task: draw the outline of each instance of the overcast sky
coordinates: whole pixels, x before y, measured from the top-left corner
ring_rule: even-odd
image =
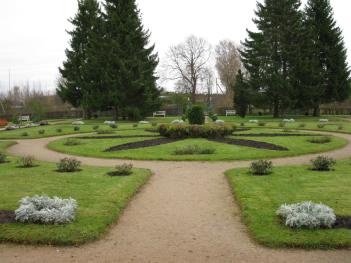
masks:
[[[0,5],[0,91],[6,91],[8,86],[9,70],[11,74],[11,85],[21,85],[27,82],[31,84],[41,82],[43,88],[54,90],[59,67],[65,58],[64,50],[68,45],[69,38],[65,31],[71,27],[67,20],[75,14],[77,10],[76,0],[1,0]],[[214,45],[222,39],[232,39],[238,43],[246,37],[246,28],[254,28],[252,21],[257,0],[136,0],[143,15],[144,26],[152,31],[152,40],[155,44],[161,60],[169,46],[182,42],[188,35],[193,34],[204,38]],[[351,5],[350,1],[340,0],[331,0],[338,26],[343,30],[348,54],[348,60],[351,65],[351,42],[350,11]]]

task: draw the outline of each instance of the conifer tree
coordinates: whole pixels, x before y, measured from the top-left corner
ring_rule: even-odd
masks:
[[[265,97],[265,100],[268,101],[272,108],[274,117],[278,117],[284,109],[294,104],[293,97],[297,76],[298,60],[301,50],[299,41],[301,32],[302,14],[299,9],[301,4],[299,0],[265,0],[263,4],[258,3],[256,14],[257,18],[253,20],[259,30],[256,32],[248,31],[249,36],[244,42],[241,54],[244,65],[250,76],[249,83],[252,90],[256,91],[257,96]]]
[[[336,101],[342,101],[348,98],[350,90],[350,71],[347,64],[347,54],[342,35],[342,31],[337,26],[333,16],[333,11],[331,6],[329,0],[308,0],[305,12],[305,26],[307,35],[305,40],[308,46],[305,53],[308,58],[308,66],[306,69],[306,75],[311,77],[307,83],[307,92],[302,92],[303,95],[313,98],[312,103],[314,111],[314,115],[319,115],[319,108],[321,103],[326,103]]]
[[[134,118],[147,115],[159,106],[159,96],[160,92],[156,85],[156,81],[155,70],[158,64],[157,54],[154,53],[154,45],[149,44],[150,33],[144,29],[142,24],[139,11],[134,0],[106,0],[105,7],[106,12],[105,17],[105,27],[106,31],[105,42],[105,51],[107,55],[105,66],[105,74],[109,100],[109,104],[116,112],[116,119],[123,112],[128,111],[133,112]]]
[[[57,92],[62,99],[69,102],[76,107],[82,107],[85,113],[85,116],[89,118],[92,112],[96,107],[95,103],[96,95],[96,87],[92,85],[91,74],[90,76],[91,71],[88,70],[90,60],[89,57],[89,48],[91,51],[91,44],[94,38],[101,33],[101,28],[98,27],[101,22],[99,3],[95,0],[78,0],[78,11],[74,18],[70,20],[70,21],[74,27],[72,31],[68,32],[71,35],[70,48],[66,50],[67,60],[63,63],[63,67],[59,69],[61,76],[61,80]]]
[[[237,74],[235,83],[233,87],[234,97],[234,106],[236,110],[238,115],[243,118],[246,116],[250,101],[250,91],[243,74],[241,70],[239,70],[238,74]]]

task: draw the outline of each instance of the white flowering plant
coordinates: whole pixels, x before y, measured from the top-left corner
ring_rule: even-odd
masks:
[[[48,224],[66,224],[70,223],[74,221],[77,208],[77,201],[71,198],[67,199],[63,199],[56,197],[51,198],[47,196],[39,196],[37,195],[32,197],[25,197],[20,200],[20,206],[15,212],[15,216],[16,221],[23,223]]]
[[[317,204],[310,201],[303,202],[289,205],[285,204],[283,205],[276,211],[277,215],[281,217],[284,221],[285,225],[294,228],[307,228],[311,229],[326,228],[332,228],[336,220],[336,216],[333,209],[323,204]]]

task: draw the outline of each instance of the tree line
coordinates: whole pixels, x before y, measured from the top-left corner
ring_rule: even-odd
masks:
[[[60,74],[57,91],[58,95],[64,100],[76,107],[81,107],[84,111],[86,118],[90,118],[95,111],[113,110],[116,119],[122,116],[127,116],[133,119],[139,119],[146,116],[159,107],[160,103],[160,91],[156,83],[157,78],[155,72],[158,62],[158,56],[154,51],[154,45],[150,44],[150,32],[143,27],[140,13],[134,0],[106,0],[101,4],[96,0],[78,0],[78,12],[70,21],[73,26],[72,30],[68,32],[71,38],[69,47],[66,51],[66,59],[59,70]]]
[[[248,31],[248,36],[242,44],[240,54],[244,69],[239,71],[233,88],[235,93],[234,99],[237,110],[241,116],[245,116],[250,105],[260,108],[271,108],[274,116],[278,117],[288,111],[293,111],[302,113],[313,112],[314,117],[320,115],[320,104],[346,100],[349,96],[351,87],[350,76],[350,70],[347,63],[347,53],[344,43],[342,33],[333,16],[333,10],[329,0],[308,0],[306,6],[302,9],[300,0],[266,0],[262,3],[257,2],[256,16],[253,20],[257,27],[256,31]]]

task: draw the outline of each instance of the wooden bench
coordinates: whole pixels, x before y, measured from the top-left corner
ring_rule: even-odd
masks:
[[[29,122],[30,120],[30,116],[29,115],[25,115],[23,116],[19,116],[18,120],[21,122],[24,121]]]
[[[153,117],[161,116],[166,117],[166,111],[157,111],[153,113]]]
[[[226,116],[235,116],[236,115],[236,111],[234,110],[226,110]]]

